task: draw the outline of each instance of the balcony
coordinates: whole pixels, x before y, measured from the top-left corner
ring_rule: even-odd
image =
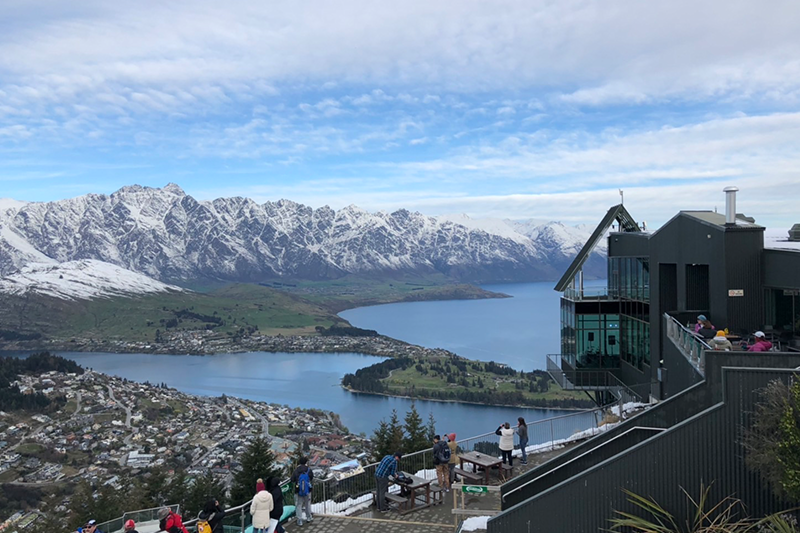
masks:
[[[569,287],[564,290],[563,297],[566,299],[578,302],[579,301],[614,301],[618,299],[618,295],[616,291],[607,287],[593,287],[577,288]]]
[[[565,390],[601,391],[610,393],[618,400],[624,402],[639,402],[644,397],[632,390],[609,370],[578,368],[571,363],[576,362],[575,356],[563,356],[559,354],[547,354],[547,370],[551,377]]]

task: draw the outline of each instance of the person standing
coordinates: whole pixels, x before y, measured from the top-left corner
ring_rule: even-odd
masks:
[[[388,512],[388,506],[385,497],[388,490],[389,481],[394,479],[400,459],[402,458],[401,452],[396,452],[392,455],[388,455],[383,458],[377,467],[375,472],[376,484],[376,495],[378,510],[383,513]]]
[[[270,526],[270,514],[273,510],[274,504],[272,496],[265,488],[263,481],[259,479],[257,483],[258,490],[251,503],[250,510],[252,517],[253,533],[266,533]]]
[[[269,477],[266,483],[267,491],[271,494],[273,502],[273,508],[270,514],[270,521],[268,533],[275,533],[279,526],[279,523],[282,517],[284,509],[283,495],[280,485],[280,479],[277,477]]]
[[[498,427],[495,433],[500,436],[499,448],[502,454],[502,459],[504,464],[507,463],[511,466],[513,466],[513,460],[512,453],[513,449],[514,431],[508,422],[505,422]]]
[[[219,504],[218,500],[214,498],[210,498],[206,503],[203,509],[198,516],[198,521],[204,521],[208,522],[211,533],[223,533],[223,523],[222,521],[225,516],[225,512]]]
[[[157,513],[159,521],[160,531],[165,531],[168,533],[188,533],[188,532],[182,522],[181,516],[174,512],[168,507],[162,507]]]
[[[521,454],[521,464],[527,465],[527,456],[526,449],[528,442],[528,428],[524,418],[519,416],[518,420],[518,424],[517,433],[519,437],[519,443]]]
[[[456,434],[451,432],[448,436],[448,440],[447,445],[451,452],[450,456],[450,460],[448,461],[449,477],[449,485],[451,488],[455,480],[455,469],[457,462],[457,449]]]
[[[311,512],[311,494],[313,478],[313,471],[307,466],[308,458],[302,456],[299,460],[299,465],[294,471],[291,477],[291,481],[295,484],[295,500],[297,520],[298,526],[302,526],[304,521],[312,522],[313,518]]]
[[[449,492],[450,485],[449,480],[449,470],[450,450],[446,443],[440,439],[439,435],[434,435],[433,458],[433,463],[435,467],[437,475],[437,481],[440,487],[444,488],[445,492]]]

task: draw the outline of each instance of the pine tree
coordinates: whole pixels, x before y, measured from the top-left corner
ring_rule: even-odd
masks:
[[[391,454],[402,450],[404,435],[402,424],[401,426],[397,412],[394,408],[393,410],[389,422],[387,445],[388,450],[386,454]]]
[[[274,455],[267,440],[261,436],[252,441],[239,458],[240,468],[234,475],[233,483],[231,489],[231,505],[240,505],[251,499],[254,494],[257,479],[262,478],[266,481],[268,477],[280,475],[280,471],[274,466]]]
[[[185,516],[192,517],[197,516],[209,499],[213,499],[218,500],[222,505],[224,502],[225,488],[224,483],[218,480],[209,472],[204,475],[196,477],[192,480],[191,485],[186,498],[181,508]]]
[[[393,453],[394,450],[390,449],[389,445],[390,435],[389,425],[383,418],[379,423],[378,427],[375,430],[372,437],[373,449],[373,461],[379,461],[386,455]]]
[[[431,446],[431,441],[427,437],[427,429],[424,425],[414,403],[412,403],[410,411],[407,412],[405,419],[405,438],[403,442],[403,449],[408,453],[422,450]]]
[[[428,442],[432,442],[435,435],[436,435],[435,420],[432,411],[429,412],[428,422],[426,428],[426,438]]]

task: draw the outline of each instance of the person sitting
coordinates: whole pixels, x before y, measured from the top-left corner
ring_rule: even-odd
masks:
[[[754,334],[755,340],[754,344],[749,347],[748,350],[750,352],[765,352],[771,350],[773,346],[771,342],[766,339],[764,332],[760,331],[756,331]]]
[[[712,349],[719,351],[732,351],[732,345],[730,341],[726,338],[725,332],[721,330],[716,333],[713,339],[712,344]]]
[[[697,318],[697,322],[695,326],[695,333],[699,335],[705,339],[712,339],[715,335],[715,328],[712,323],[708,320],[706,316],[701,314]]]

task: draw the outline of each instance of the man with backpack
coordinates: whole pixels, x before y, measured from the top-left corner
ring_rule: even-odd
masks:
[[[311,494],[313,478],[313,472],[307,465],[308,460],[307,457],[300,457],[298,466],[294,471],[291,477],[291,481],[295,484],[295,490],[296,494],[295,499],[297,522],[298,526],[302,526],[304,521],[312,522],[313,518],[311,512]]]
[[[183,524],[181,516],[174,512],[168,507],[163,507],[158,510],[157,515],[159,522],[159,531],[164,531],[168,533],[189,533]]]
[[[444,488],[445,492],[449,492],[450,487],[449,470],[449,464],[451,456],[451,452],[450,449],[445,442],[440,439],[439,435],[434,435],[433,458],[433,463],[434,463],[437,475],[437,480],[440,487]]]

